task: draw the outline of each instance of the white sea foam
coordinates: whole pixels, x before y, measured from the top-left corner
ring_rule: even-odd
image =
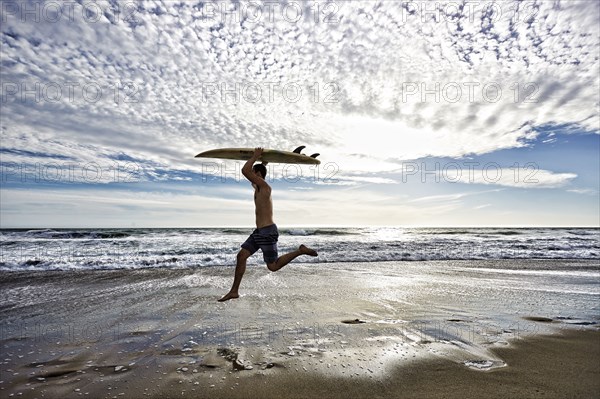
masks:
[[[600,259],[600,229],[513,229],[497,228],[474,229],[334,228],[298,228],[288,229],[280,227],[279,248],[280,254],[296,249],[302,243],[319,251],[319,258],[300,257],[294,262],[375,262],[398,261],[514,259]],[[84,229],[0,230],[0,270],[52,270],[165,268],[187,268],[234,265],[236,254],[252,229],[213,228],[209,229]],[[248,259],[250,265],[263,263],[260,253]],[[540,270],[533,271],[521,270],[523,274],[545,273]],[[568,272],[562,270],[551,273]]]

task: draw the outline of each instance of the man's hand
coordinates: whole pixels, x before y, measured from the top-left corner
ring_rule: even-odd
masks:
[[[257,160],[261,157],[263,152],[263,148],[261,147],[256,147],[254,151],[253,159]]]

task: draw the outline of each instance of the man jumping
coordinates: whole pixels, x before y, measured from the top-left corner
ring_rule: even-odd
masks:
[[[271,196],[271,188],[265,180],[267,171],[265,165],[266,163],[254,165],[263,153],[263,148],[256,148],[252,157],[245,164],[242,169],[243,175],[251,182],[254,189],[254,195],[256,222],[256,228],[246,241],[241,245],[242,249],[238,253],[233,285],[229,292],[218,301],[222,302],[239,297],[238,291],[241,280],[245,272],[247,259],[260,248],[263,254],[263,258],[269,270],[274,272],[280,269],[297,257],[301,255],[317,256],[317,252],[303,245],[294,251],[278,257],[277,244],[279,234],[276,226],[273,221],[273,210]]]

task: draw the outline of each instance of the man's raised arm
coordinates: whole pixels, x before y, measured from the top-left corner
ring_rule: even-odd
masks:
[[[242,169],[242,174],[250,181],[258,186],[265,185],[266,181],[255,174],[253,170],[253,166],[255,162],[259,159],[263,152],[263,148],[257,147],[254,152],[253,156],[246,162]]]

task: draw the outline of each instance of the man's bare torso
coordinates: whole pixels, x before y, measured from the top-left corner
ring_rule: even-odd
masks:
[[[271,195],[271,188],[267,186],[267,188],[259,188],[253,185],[255,190],[254,195],[255,208],[256,224],[257,228],[260,228],[274,224],[273,219],[273,211]]]

